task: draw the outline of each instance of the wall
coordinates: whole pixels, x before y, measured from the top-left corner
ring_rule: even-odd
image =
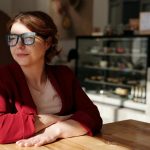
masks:
[[[9,16],[12,12],[12,0],[0,0],[0,10],[1,10],[8,14]]]
[[[0,10],[4,11],[6,13],[11,16],[17,13],[22,10],[42,10],[48,13],[52,13],[51,9],[50,11],[51,4],[51,0],[18,0],[0,0]],[[93,0],[93,27],[101,27],[103,29],[106,25],[108,22],[108,0]]]
[[[39,10],[43,11],[47,13],[49,13],[50,6],[51,2],[51,0],[43,0],[45,1],[41,0],[0,0],[0,10],[4,11],[6,13],[10,16],[13,16],[19,12],[22,11],[35,10]]]
[[[0,28],[0,64],[6,64],[11,63],[12,59],[8,45],[7,45],[5,36],[7,33],[6,25],[10,19],[10,18],[5,12],[0,10],[0,21],[1,19]]]
[[[60,1],[53,1],[51,6],[50,13],[54,19],[54,21],[56,24],[58,28],[60,39],[60,44],[63,48],[63,50],[60,55],[59,57],[62,61],[66,61],[68,59],[66,59],[68,54],[71,49],[75,49],[76,45],[75,44],[75,37],[81,35],[91,35],[92,31],[92,26],[93,8],[93,0],[81,0],[81,3],[80,3],[78,8],[75,8],[71,5],[69,4],[68,6],[68,2],[69,1],[65,0],[64,1],[60,3]],[[69,27],[65,28],[63,24],[64,20],[65,16],[66,17],[70,20],[67,21],[71,22],[71,25]],[[63,6],[65,7],[62,7]],[[63,9],[60,9],[61,8]]]
[[[13,0],[12,8],[12,12],[11,16],[13,16],[17,14],[18,12],[23,11],[33,10],[36,9],[37,3],[35,3],[35,0]]]
[[[90,35],[92,31],[92,25],[93,5],[93,0],[87,0],[89,1],[83,0],[79,3],[78,8],[76,8],[70,4],[68,0],[63,0],[65,1],[53,1],[51,6],[51,10],[53,10],[52,15],[53,13],[52,17],[54,18],[54,22],[56,23],[61,39],[69,39],[70,41],[71,37],[73,39],[78,35]]]
[[[105,27],[108,23],[108,1],[110,0],[94,0],[93,9],[93,28],[96,27],[98,27],[103,31]]]

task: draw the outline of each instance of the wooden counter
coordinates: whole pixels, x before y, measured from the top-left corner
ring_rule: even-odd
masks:
[[[132,120],[127,120],[123,121],[106,124],[104,125],[101,133],[94,137],[87,136],[83,136],[65,139],[60,140],[56,142],[39,147],[20,147],[15,144],[0,144],[0,150],[150,150],[150,124],[148,123],[141,122]]]
[[[133,150],[150,150],[150,123],[148,123],[132,120],[124,120],[126,121],[122,121],[113,123],[105,124],[103,127],[101,137],[99,134],[98,137],[106,140],[110,142],[117,143],[128,146],[129,147]]]

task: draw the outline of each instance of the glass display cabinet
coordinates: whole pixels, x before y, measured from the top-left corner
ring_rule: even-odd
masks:
[[[139,103],[146,103],[146,90],[147,76],[148,60],[149,36],[137,35],[135,36],[80,36],[76,37],[76,47],[79,54],[79,58],[77,64],[77,75],[80,81],[82,86],[85,90],[87,92],[95,93],[104,94],[118,98],[123,98],[138,102]]]

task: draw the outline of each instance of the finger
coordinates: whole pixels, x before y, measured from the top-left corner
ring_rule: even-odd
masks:
[[[39,137],[35,137],[31,139],[26,141],[25,144],[26,147],[34,146],[36,143],[40,142],[41,139],[37,138]]]
[[[35,144],[34,146],[38,147],[39,146],[40,146],[54,142],[56,139],[54,138],[46,137],[44,138]]]
[[[16,142],[16,144],[20,144],[25,142],[25,140],[20,140]]]
[[[42,140],[34,144],[35,147],[38,147],[43,145],[48,144],[47,142],[43,140],[42,142]]]
[[[36,138],[32,138],[28,139],[22,140],[16,142],[16,144],[22,147],[28,147],[32,146],[36,143],[38,139]]]
[[[21,141],[17,141],[16,143],[18,146],[23,147],[25,143],[25,140],[19,140]]]

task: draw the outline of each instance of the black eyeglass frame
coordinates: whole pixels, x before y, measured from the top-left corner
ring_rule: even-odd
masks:
[[[7,42],[10,47],[12,47],[16,46],[19,40],[20,37],[22,43],[25,45],[33,45],[35,42],[35,38],[37,34],[34,32],[25,32],[27,33],[19,34],[15,34],[11,33],[13,34],[9,34],[5,37],[7,37]],[[11,40],[10,42],[11,38],[11,36],[14,36],[16,38],[16,42],[15,40],[14,44],[10,44]],[[29,44],[28,42],[30,41],[26,42],[27,37],[28,38],[32,38],[32,40]]]

